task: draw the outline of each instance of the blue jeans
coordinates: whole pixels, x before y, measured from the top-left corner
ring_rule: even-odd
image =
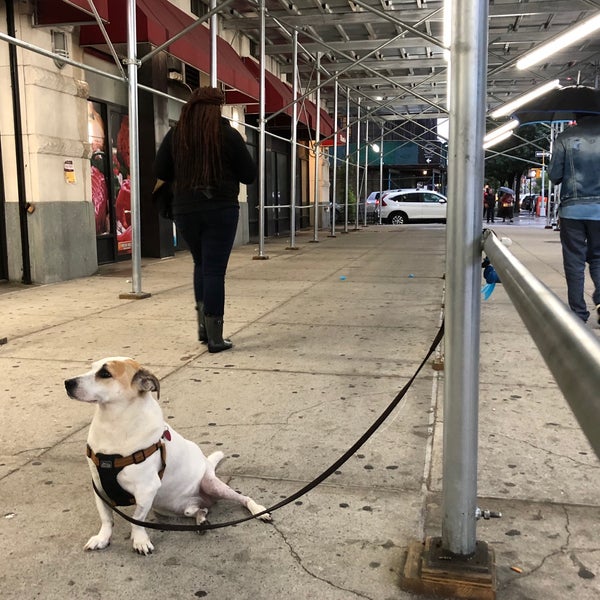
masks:
[[[239,216],[239,206],[228,206],[221,209],[208,209],[198,212],[175,216],[175,222],[179,232],[188,246],[192,255],[194,263],[194,271],[193,282],[196,303],[203,302],[205,315],[220,316],[224,315],[225,295],[225,275],[229,259],[235,238]]]
[[[593,301],[595,305],[600,305],[600,221],[560,218],[560,234],[563,256],[563,263],[567,286],[568,296],[568,303],[572,311],[584,321],[588,320],[590,314],[584,296],[585,266],[588,262],[590,275],[594,284]]]

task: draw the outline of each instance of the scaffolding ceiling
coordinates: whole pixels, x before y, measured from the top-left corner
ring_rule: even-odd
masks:
[[[444,2],[421,0],[333,0],[326,2],[315,0],[266,0],[266,53],[282,64],[282,72],[291,74],[293,67],[292,31],[298,31],[298,67],[302,85],[308,89],[314,86],[317,53],[321,53],[321,66],[323,75],[336,76],[342,90],[348,89],[353,97],[362,97],[378,116],[390,118],[408,114],[412,118],[432,118],[446,116],[447,68],[443,50]],[[545,82],[558,78],[563,86],[576,83],[597,87],[600,73],[600,35],[595,34],[553,55],[548,61],[522,71],[516,68],[516,61],[528,51],[600,11],[600,2],[593,0],[556,0],[521,2],[510,0],[491,0],[489,8],[487,91],[487,111],[491,110]],[[260,38],[260,18],[256,5],[243,0],[234,0],[222,14],[224,28],[242,33],[259,43]],[[321,97],[333,111],[334,82],[323,86]]]

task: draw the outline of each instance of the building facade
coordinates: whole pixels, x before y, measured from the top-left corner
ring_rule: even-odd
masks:
[[[0,43],[0,257],[0,279],[42,284],[91,275],[104,263],[130,259],[132,243],[128,90],[123,71],[112,54],[111,45],[122,55],[127,41],[126,0],[95,0],[111,44],[107,42],[86,1],[39,0],[9,1],[0,6],[0,33],[7,35]],[[211,83],[210,31],[202,23],[163,51],[150,53],[196,19],[191,9],[207,11],[205,4],[186,1],[137,0],[138,105],[139,182],[142,256],[162,257],[174,254],[177,238],[172,223],[159,217],[150,199],[154,184],[153,163],[156,150],[169,127],[177,121],[180,109],[192,88]],[[248,63],[251,43],[242,36],[235,36],[235,48],[221,36],[217,37],[218,84],[226,91],[227,103],[222,112],[244,135],[254,156],[258,159],[258,137],[255,126],[259,92],[257,76]],[[269,187],[264,205],[290,206],[290,144],[278,140],[289,139],[292,123],[288,113],[267,122],[267,153],[264,168]],[[314,117],[308,114],[299,122],[296,184],[298,206],[310,204],[313,166],[309,144]],[[246,243],[258,233],[258,185],[242,186],[240,223],[236,244]],[[266,210],[266,235],[277,235],[290,230],[289,210]],[[278,111],[291,96],[290,86],[280,82],[283,87],[269,96],[275,103],[268,111]],[[297,226],[306,225],[309,211],[298,209]],[[277,71],[277,65],[269,61],[268,68]]]

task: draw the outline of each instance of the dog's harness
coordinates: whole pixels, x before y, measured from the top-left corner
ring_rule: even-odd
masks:
[[[86,456],[91,459],[98,471],[102,487],[108,497],[114,506],[122,506],[131,505],[136,503],[135,499],[132,494],[123,489],[117,480],[117,476],[124,467],[134,464],[139,464],[143,462],[157,451],[160,451],[162,466],[158,474],[159,478],[162,479],[166,464],[166,447],[162,439],[171,440],[170,430],[166,429],[159,441],[147,448],[133,453],[129,456],[124,457],[118,454],[109,454],[95,453],[88,444],[86,447]]]

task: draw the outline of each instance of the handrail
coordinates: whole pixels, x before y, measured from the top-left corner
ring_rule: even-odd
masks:
[[[507,249],[491,230],[486,230],[483,235],[483,249],[497,272],[504,288],[532,337],[583,431],[598,457],[600,458],[600,342],[557,296],[520,263]]]

